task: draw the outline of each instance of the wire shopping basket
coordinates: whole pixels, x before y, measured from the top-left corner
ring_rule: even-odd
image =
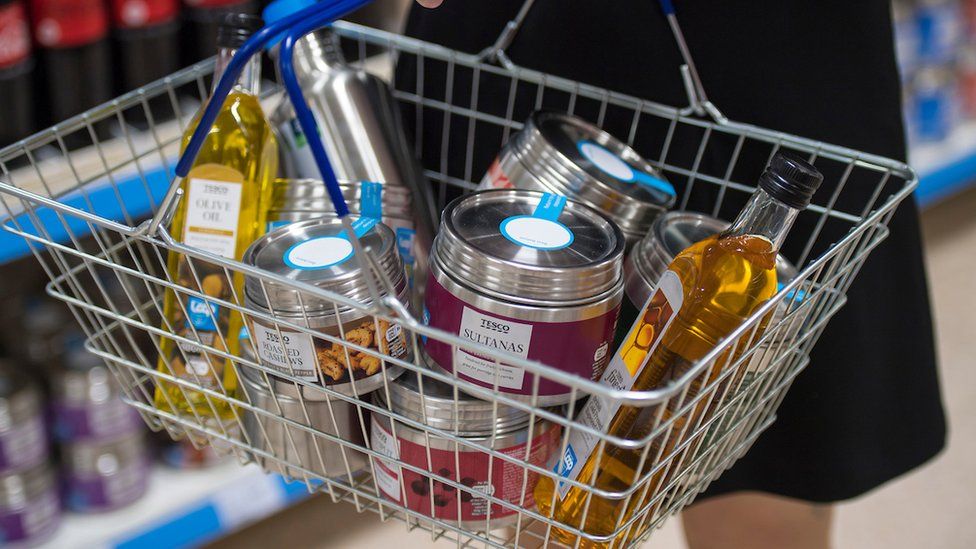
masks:
[[[472,191],[491,160],[477,151],[501,147],[533,110],[556,110],[584,117],[620,136],[666,174],[678,189],[679,207],[727,217],[752,193],[759,169],[777,152],[788,151],[806,158],[824,173],[827,184],[801,216],[789,250],[801,271],[776,296],[678,379],[653,391],[621,391],[427,326],[392,298],[359,301],[178,243],[166,233],[165,212],[184,129],[207,94],[213,63],[200,63],[0,150],[0,194],[5,210],[4,229],[20,236],[50,278],[48,293],[66,303],[86,333],[88,349],[104,359],[121,383],[126,397],[152,428],[235,453],[240,459],[306,482],[309,489],[426,530],[434,537],[498,547],[635,545],[692,500],[739,457],[775,418],[776,409],[824,328],[845,301],[845,293],[867,256],[887,236],[887,220],[918,183],[914,172],[901,162],[728,120],[708,102],[692,67],[684,69],[692,105],[677,109],[516,66],[503,53],[527,7],[491,50],[478,56],[345,22],[333,25],[356,66],[397,65],[394,93],[436,193],[438,212],[451,197]],[[284,331],[307,334],[345,368],[368,361],[378,365],[380,385],[368,389],[352,374],[343,387],[269,368],[251,353],[230,354],[225,346],[175,329],[162,316],[162,301],[167,292],[211,300],[280,336]],[[192,272],[214,271],[260,281],[261,288],[286,288],[301,300],[331,304],[332,325],[343,326],[351,314],[362,322],[353,330],[324,330],[309,317],[287,318],[246,306],[242,295],[220,300],[203,294],[198,274],[186,281],[168,275],[167,260],[174,253],[186,260]],[[597,438],[599,451],[614,447],[638,451],[641,461],[616,491],[596,487],[594,479],[562,479],[551,466],[575,430]],[[448,374],[429,369],[421,358],[423,342],[429,339],[523,371],[536,390],[525,399]],[[166,339],[201,348],[229,364],[243,382],[237,387],[209,385],[156,366],[162,343]],[[653,425],[642,439],[624,439],[586,427],[576,416],[588,394],[643,408]],[[541,477],[569,484],[583,495],[580,517],[568,522],[538,510],[532,490]],[[152,387],[162,384],[203,396],[208,408],[231,410],[227,416],[158,405]],[[594,500],[622,500],[631,512],[618,516],[600,533],[581,528]],[[569,405],[544,407],[537,390],[541,382],[555,382],[570,388]],[[370,255],[360,257],[378,291],[394,297],[399,291]],[[402,354],[377,341],[392,328],[405,346]],[[488,93],[509,98],[497,112],[478,101]],[[482,429],[467,430],[460,420],[474,415]],[[411,400],[401,388],[406,385],[422,398]],[[775,311],[765,331],[755,328]],[[281,95],[272,90],[264,101],[277,101]],[[222,332],[221,341],[241,335]]]

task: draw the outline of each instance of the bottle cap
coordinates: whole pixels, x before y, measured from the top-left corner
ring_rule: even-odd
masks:
[[[223,48],[236,49],[240,47],[257,31],[262,27],[262,21],[260,17],[242,13],[229,13],[224,16],[218,28],[216,40],[218,48]]]
[[[267,25],[271,24],[312,6],[316,4],[318,0],[276,0],[263,9],[262,15]],[[270,51],[273,48],[284,38],[287,31],[283,31],[271,40],[265,45],[265,49]]]
[[[774,198],[793,208],[804,209],[809,204],[812,197],[823,181],[823,176],[814,166],[799,158],[781,153],[777,153],[773,158],[759,180],[759,187]]]

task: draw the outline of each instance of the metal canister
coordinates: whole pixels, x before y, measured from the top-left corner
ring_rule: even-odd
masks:
[[[300,283],[308,284],[366,306],[373,301],[361,263],[345,234],[341,220],[324,218],[294,223],[267,234],[253,243],[244,254],[242,262]],[[313,337],[309,333],[255,318],[248,318],[248,330],[259,359],[264,366],[301,381],[323,383],[345,394],[365,395],[384,383],[382,361],[375,356],[344,345]],[[397,359],[411,360],[411,348],[400,326],[367,314],[360,309],[310,295],[271,280],[251,275],[245,277],[245,302],[248,307],[274,316],[278,321],[316,330]],[[397,253],[394,233],[391,229],[371,218],[360,218],[352,224],[366,253],[371,254],[396,291],[400,302],[408,303],[409,293],[402,261]],[[305,400],[324,400],[328,395],[319,389],[273,376],[272,389],[277,394]],[[403,370],[398,366],[386,363],[386,377],[392,379]]]
[[[0,472],[8,472],[33,467],[46,461],[48,456],[48,443],[42,407],[42,398],[38,387],[25,375],[7,363],[0,363]]]
[[[61,510],[56,477],[50,465],[45,462],[25,470],[0,476],[0,543],[6,544],[32,546],[40,543],[47,539],[57,530],[61,516]]]
[[[60,440],[99,439],[103,440],[141,431],[143,423],[136,410],[122,402],[118,383],[101,358],[87,351],[80,345],[69,346],[62,361],[63,368],[52,377],[52,405],[53,435]]]
[[[521,131],[512,136],[488,170],[477,189],[482,190],[512,188],[538,190],[566,196],[596,209],[618,224],[626,238],[628,249],[646,234],[654,219],[673,205],[676,198],[675,190],[662,173],[645,160],[633,149],[596,126],[577,117],[560,113],[538,111],[532,114]]]
[[[143,433],[136,433],[107,442],[101,441],[74,442],[62,445],[62,471],[65,506],[77,512],[98,512],[120,508],[141,498],[148,488],[149,472],[149,457]]]
[[[622,266],[624,239],[619,228],[602,214],[584,205],[553,194],[522,190],[491,190],[455,199],[444,211],[441,228],[432,249],[423,320],[431,326],[498,350],[542,363],[587,379],[598,379],[606,365],[623,291]],[[553,380],[526,374],[523,368],[493,360],[429,337],[423,347],[437,367],[454,372],[461,378],[485,387],[495,387],[511,396],[545,406],[564,404],[573,397],[570,388]]]
[[[426,265],[431,243],[430,238],[420,238],[417,234],[413,209],[413,199],[408,189],[398,185],[384,185],[379,182],[340,182],[340,188],[352,215],[366,215],[379,218],[395,232],[397,248],[407,270],[408,281],[413,282],[415,276],[426,277],[426,271],[419,268]],[[267,215],[267,227],[269,231],[294,222],[335,215],[335,209],[323,182],[317,179],[277,179],[273,184],[271,205]]]
[[[492,527],[505,527],[518,519],[518,512],[488,500],[478,494],[486,494],[523,508],[532,508],[534,504],[534,488],[539,476],[517,461],[545,467],[551,455],[559,450],[559,425],[539,419],[530,425],[531,417],[527,412],[501,404],[484,401],[459,393],[456,398],[454,388],[427,376],[418,381],[418,375],[412,371],[390,386],[388,403],[383,391],[373,393],[378,406],[387,408],[398,415],[453,435],[462,442],[397,422],[391,426],[391,418],[374,412],[371,427],[371,448],[384,455],[453,481],[463,487],[454,486],[408,469],[402,469],[392,461],[374,459],[374,472],[378,487],[385,497],[423,515],[447,521],[470,530],[485,529],[489,508]],[[491,448],[518,461],[494,459],[479,447]]]
[[[353,448],[365,446],[362,426],[356,405],[337,398],[327,401],[296,398],[279,394],[280,388],[273,393],[268,382],[272,380],[252,368],[242,368],[241,382],[247,398],[252,406],[268,413],[248,409],[244,410],[243,425],[251,445],[261,451],[252,453],[253,459],[269,472],[280,472],[297,479],[304,479],[312,475],[351,482],[360,477],[367,469],[366,455]],[[326,434],[349,442],[349,446],[327,439]],[[289,420],[313,429],[319,433],[289,425]]]
[[[620,328],[627,331],[671,262],[680,252],[695,243],[722,232],[729,226],[729,222],[699,213],[689,212],[669,212],[656,220],[650,232],[630,253],[625,263],[625,304],[622,308]],[[781,255],[777,255],[776,266],[778,284],[781,289],[798,275],[797,269]],[[774,326],[788,313],[788,306],[795,310],[797,301],[802,299],[805,293],[801,290],[781,301],[770,321],[770,326]],[[747,368],[751,371],[767,368],[773,355],[760,348],[755,355],[754,363]],[[765,345],[779,344],[786,338],[794,336],[799,328],[798,322],[790,324],[789,328],[777,333],[776,341]]]

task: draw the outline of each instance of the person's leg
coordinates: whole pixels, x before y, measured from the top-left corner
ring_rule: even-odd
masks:
[[[693,505],[683,511],[682,518],[685,534],[690,549],[826,549],[830,547],[831,528],[833,511],[831,505],[813,504],[793,499],[755,492],[740,492],[712,498]]]

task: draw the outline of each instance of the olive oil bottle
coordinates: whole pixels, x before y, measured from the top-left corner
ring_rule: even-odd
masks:
[[[689,246],[673,260],[608,366],[600,382],[622,390],[650,390],[663,387],[680,377],[777,292],[775,264],[776,255],[799,211],[807,206],[823,175],[805,161],[777,154],[761,177],[758,188],[729,230]],[[712,412],[703,401],[677,418],[669,431],[653,440],[641,466],[646,448],[622,448],[608,442],[601,446],[598,438],[573,430],[565,453],[560,455],[554,470],[561,477],[574,479],[608,493],[623,494],[654,466],[656,456],[666,456],[692,435],[682,427]],[[543,476],[536,486],[535,497],[540,513],[592,536],[610,537],[670,481],[664,467],[630,497],[600,497],[588,491]],[[679,399],[671,399],[665,411],[656,406],[636,407],[594,397],[582,409],[578,421],[622,439],[639,440],[647,437],[658,423],[674,418]],[[644,531],[638,522],[604,543],[580,538],[580,547],[624,547]],[[688,403],[721,373],[717,367],[692,382],[682,403]],[[553,528],[553,537],[573,547],[579,537],[566,530]],[[714,362],[718,365],[728,364],[728,353],[739,353],[744,349],[734,348]],[[744,336],[739,341],[759,338],[766,322],[761,322],[754,337]]]
[[[259,103],[260,58],[250,60],[223,105],[188,175],[181,184],[183,194],[170,226],[170,234],[183,243],[226,258],[239,260],[248,246],[263,233],[273,180],[277,173],[278,152],[271,127]],[[243,324],[240,314],[205,298],[211,297],[230,302],[240,299],[243,281],[239,274],[229,278],[223,267],[170,252],[167,267],[171,280],[204,296],[167,291],[164,298],[164,331],[171,331],[195,343],[163,338],[157,369],[161,372],[232,397],[236,391],[237,381],[230,359],[207,351],[207,346],[236,356],[238,349],[238,334]],[[232,411],[226,400],[207,397],[204,393],[175,383],[159,381],[155,395],[156,406],[169,412],[205,417],[228,418]],[[218,58],[213,81],[215,86],[236,51],[262,24],[259,18],[242,14],[228,14],[218,29]],[[202,107],[185,133],[182,145],[186,148],[202,114]]]

